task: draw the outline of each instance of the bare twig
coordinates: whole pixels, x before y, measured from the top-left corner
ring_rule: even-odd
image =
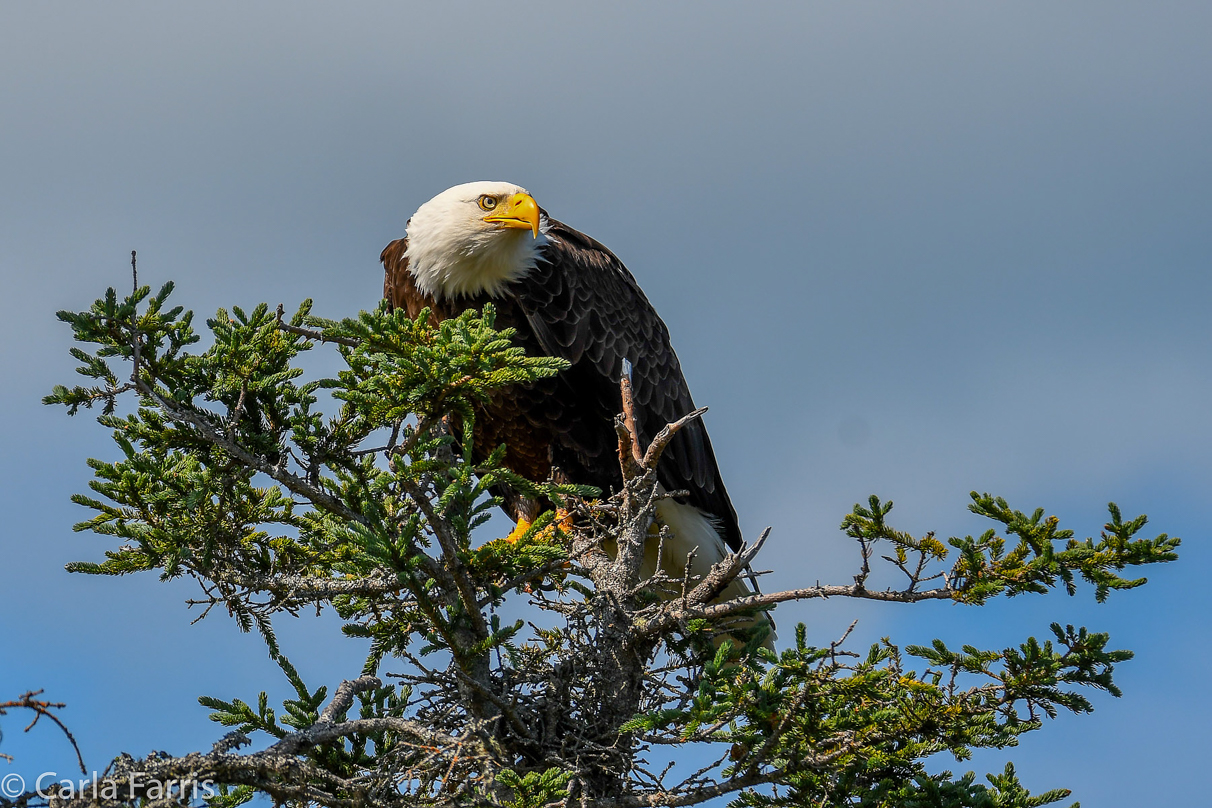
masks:
[[[624,424],[630,437],[630,446],[635,462],[642,465],[645,461],[639,445],[640,441],[635,414],[632,373],[633,367],[629,359],[625,357],[622,360],[622,370],[620,380],[620,388],[623,411]]]
[[[930,600],[953,599],[954,593],[951,589],[940,588],[922,591],[892,590],[869,590],[856,584],[851,586],[839,585],[825,585],[761,594],[738,598],[719,603],[687,608],[679,608],[673,603],[663,617],[636,629],[647,636],[663,631],[673,624],[683,621],[702,618],[714,620],[729,616],[745,610],[764,608],[788,601],[835,597],[850,597],[889,602],[912,603]]]
[[[684,416],[677,421],[667,425],[656,435],[645,453],[642,464],[645,468],[650,470],[654,469],[665,449],[676,434],[689,423],[699,418],[708,411],[708,407],[701,407]]]
[[[27,691],[16,699],[0,703],[0,715],[6,714],[8,709],[28,709],[34,713],[34,719],[25,727],[25,732],[30,731],[42,717],[46,717],[59,727],[71,744],[77,756],[78,764],[82,773],[88,773],[78,745],[73,735],[63,722],[52,711],[65,708],[67,704],[35,699],[43,690]]]
[[[131,381],[137,388],[140,384],[139,374],[140,368],[140,346],[138,326],[138,313],[136,312],[131,316],[134,324],[132,336],[132,370]],[[138,283],[136,255],[136,250],[131,250],[131,261],[133,285],[132,297],[138,294]]]
[[[738,552],[730,554],[722,560],[714,565],[709,573],[687,597],[687,601],[692,604],[708,603],[723,591],[756,557],[764,545],[771,532],[771,527],[766,527],[752,546],[742,546]]]
[[[283,304],[279,303],[276,310],[276,324],[280,330],[322,343],[334,343],[356,348],[361,343],[358,339],[327,335],[322,331],[295,326],[284,321],[284,309]]]

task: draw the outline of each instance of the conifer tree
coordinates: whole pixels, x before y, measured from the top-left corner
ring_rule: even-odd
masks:
[[[769,625],[753,618],[785,601],[840,597],[909,603],[945,599],[977,608],[997,597],[1092,589],[1096,600],[1145,583],[1125,570],[1176,558],[1177,538],[1143,536],[1146,517],[1125,518],[1113,503],[1100,535],[1082,540],[1041,509],[1021,512],[997,496],[973,492],[969,510],[988,520],[987,532],[945,540],[895,529],[890,503],[873,496],[842,519],[841,530],[857,544],[859,569],[853,580],[718,602],[715,596],[754,562],[766,534],[698,579],[664,572],[640,579],[644,543],[658,541],[656,460],[686,417],[640,447],[624,411],[616,421],[625,490],[613,492],[524,480],[503,466],[503,447],[487,458],[473,458],[469,435],[480,404],[495,391],[562,372],[562,359],[526,356],[495,323],[492,307],[437,324],[380,309],[337,322],[313,316],[307,300],[290,319],[264,305],[220,311],[198,333],[191,313],[171,304],[169,283],[153,296],[146,285],[123,297],[111,289],[87,311],[58,314],[73,330],[84,385],[56,387],[46,403],[94,410],[115,441],[114,457],[91,460],[91,492],[72,497],[94,514],[79,525],[107,541],[104,561],[70,564],[72,572],[116,576],[145,571],[197,580],[204,609],[229,613],[241,630],[258,632],[296,694],[276,710],[264,693],[203,695],[213,720],[227,729],[210,749],[179,757],[117,758],[101,777],[114,790],[53,797],[61,805],[199,802],[231,808],[262,794],[289,806],[473,806],[623,808],[695,805],[721,797],[735,806],[1037,806],[1064,800],[1065,789],[1030,795],[1011,766],[985,777],[928,772],[926,758],[944,752],[962,761],[976,748],[1008,748],[1061,711],[1090,712],[1090,689],[1120,695],[1112,673],[1132,652],[1115,649],[1106,633],[1057,624],[1009,649],[879,644],[854,650],[843,637],[823,648],[809,645],[805,625],[781,627],[776,651],[767,647]],[[274,617],[333,608],[347,636],[370,643],[364,665],[343,682],[305,683],[274,636]],[[483,530],[503,484],[559,504],[572,518],[544,514],[519,541],[484,541]],[[299,358],[315,350],[336,351],[344,365],[334,378],[306,378]],[[868,588],[873,565],[883,562],[904,578],[900,588]],[[666,764],[691,754],[705,764],[690,775]],[[145,790],[171,779],[183,790],[165,794]],[[214,783],[215,795],[194,799],[197,783]],[[528,620],[503,618],[528,603]],[[39,796],[4,803],[35,805]]]

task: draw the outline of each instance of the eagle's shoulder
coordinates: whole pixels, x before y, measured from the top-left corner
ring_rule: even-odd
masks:
[[[416,317],[422,309],[429,308],[435,318],[446,316],[441,312],[435,300],[421,291],[417,286],[413,275],[409,270],[409,260],[407,255],[408,243],[407,238],[399,238],[392,241],[381,251],[380,260],[384,268],[384,279],[383,296],[388,302],[392,310],[403,309],[411,317]]]
[[[577,279],[592,280],[597,283],[609,285],[621,282],[647,304],[647,299],[632,274],[618,257],[601,242],[557,220],[549,219],[549,226],[544,232],[548,242],[540,252],[541,260],[559,268],[565,275],[572,273]]]

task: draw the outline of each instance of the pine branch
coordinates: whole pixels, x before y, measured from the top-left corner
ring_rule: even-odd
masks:
[[[950,599],[976,608],[994,597],[1092,586],[1097,600],[1144,583],[1126,570],[1175,558],[1178,538],[1142,538],[1145,517],[1125,518],[1114,503],[1100,535],[1082,541],[1042,511],[1018,512],[1001,499],[973,492],[971,509],[994,526],[977,537],[915,536],[889,524],[892,503],[872,497],[845,517],[841,530],[859,545],[858,572],[850,586],[817,585],[720,601],[721,594],[753,565],[770,531],[695,577],[693,563],[640,580],[646,554],[663,557],[670,528],[654,523],[661,498],[683,494],[659,487],[661,454],[703,408],[664,426],[645,447],[638,431],[630,362],[624,364],[615,434],[623,487],[616,493],[521,477],[507,466],[508,447],[482,447],[475,424],[494,398],[564,371],[563,360],[525,355],[489,307],[441,321],[382,309],[337,322],[310,316],[310,300],[287,323],[282,307],[222,310],[208,322],[214,345],[196,352],[190,313],[167,307],[170,283],[155,296],[136,285],[124,300],[111,290],[86,313],[60,313],[84,348],[71,350],[94,387],[59,387],[45,400],[75,410],[99,403],[122,459],[93,462],[92,493],[74,498],[95,514],[80,526],[113,543],[102,563],[74,563],[72,570],[113,575],[158,570],[165,579],[189,574],[202,584],[205,610],[222,603],[242,630],[259,629],[295,694],[273,707],[265,692],[250,700],[201,698],[227,732],[208,753],[116,760],[104,779],[127,788],[136,779],[212,780],[227,790],[212,799],[213,808],[235,808],[260,793],[288,805],[525,808],[688,806],[730,795],[739,808],[929,804],[1035,806],[1064,798],[1062,789],[1031,796],[1008,767],[985,784],[924,768],[933,755],[1005,748],[1061,711],[1088,712],[1090,689],[1119,696],[1113,672],[1132,652],[1112,649],[1107,633],[1053,624],[1049,633],[1002,650],[877,644],[863,653],[844,647],[848,635],[820,649],[809,645],[804,624],[776,655],[753,616],[788,601],[841,597],[903,603]],[[272,618],[306,606],[335,609],[347,635],[369,644],[364,666],[333,690],[309,687],[277,646]],[[508,498],[561,509],[540,514],[523,536],[479,544],[476,529]],[[296,355],[314,347],[334,352],[345,365],[336,377],[307,380]],[[679,755],[697,746],[710,763],[673,784],[654,747]],[[904,583],[878,591],[867,586],[882,558]],[[502,619],[525,598],[529,621]],[[132,365],[129,383],[108,364],[114,358]],[[322,389],[331,391],[335,414],[320,413]],[[128,393],[137,394],[131,413],[114,414]],[[29,794],[0,808],[40,805]],[[239,754],[260,733],[266,749]],[[159,804],[145,788],[136,798]]]

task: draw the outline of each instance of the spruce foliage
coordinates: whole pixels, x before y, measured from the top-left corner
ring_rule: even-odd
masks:
[[[723,797],[734,806],[954,806],[1023,808],[1063,801],[1064,789],[1031,796],[1010,766],[982,781],[925,765],[939,753],[964,761],[975,748],[1008,748],[1061,711],[1090,712],[1089,689],[1120,695],[1112,673],[1132,652],[1113,649],[1108,634],[1053,623],[1045,637],[1000,650],[877,644],[866,650],[809,645],[805,625],[791,627],[777,652],[766,647],[767,624],[753,617],[786,600],[843,597],[903,602],[949,600],[976,608],[996,597],[1092,589],[1098,600],[1145,583],[1125,571],[1176,558],[1177,538],[1143,536],[1145,516],[1125,519],[1115,504],[1099,537],[1081,540],[1040,508],[1028,514],[991,495],[972,493],[971,511],[991,522],[977,538],[915,537],[888,524],[892,505],[873,496],[842,519],[841,530],[858,543],[860,569],[851,585],[813,586],[720,603],[714,597],[755,558],[760,542],[719,563],[702,581],[666,570],[645,581],[638,575],[645,542],[661,542],[655,463],[676,426],[641,448],[621,417],[616,423],[626,486],[620,493],[528,481],[505,468],[503,446],[486,458],[473,456],[470,435],[483,404],[503,389],[559,374],[565,361],[525,355],[496,324],[491,306],[440,323],[380,309],[337,322],[314,317],[308,300],[288,319],[264,305],[220,311],[196,333],[191,312],[169,305],[169,283],[154,295],[144,286],[124,298],[111,289],[87,311],[58,314],[73,330],[82,385],[56,387],[45,403],[95,409],[118,449],[111,460],[91,460],[91,493],[72,498],[93,514],[75,527],[104,537],[105,560],[70,564],[72,572],[113,575],[147,571],[197,580],[204,609],[221,606],[243,630],[258,630],[296,695],[276,710],[265,696],[200,698],[228,733],[208,753],[117,760],[105,774],[127,794],[133,776],[216,783],[211,805],[233,808],[263,793],[286,805],[589,806],[608,808],[696,804]],[[369,642],[369,655],[351,679],[311,689],[290,663],[273,634],[273,619],[306,608],[334,608],[348,636]],[[518,541],[485,541],[480,528],[500,502],[502,485],[560,505],[572,519],[545,514]],[[313,350],[336,351],[344,366],[333,378],[307,378],[300,357]],[[905,578],[901,589],[868,589],[872,559],[882,559]],[[692,755],[704,768],[677,777],[661,761]],[[533,620],[503,620],[524,600]]]

